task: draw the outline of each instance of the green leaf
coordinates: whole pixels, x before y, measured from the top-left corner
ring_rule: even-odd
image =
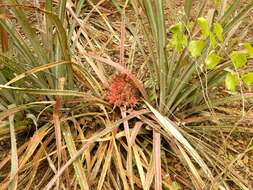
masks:
[[[253,48],[250,43],[244,43],[244,46],[247,51],[247,52],[252,59],[253,57]]]
[[[220,63],[221,57],[218,55],[213,51],[211,52],[210,52],[205,61],[206,64],[208,69],[213,69]]]
[[[230,58],[232,62],[236,69],[243,67],[247,62],[247,58],[245,54],[237,51],[233,51],[230,55]]]
[[[210,44],[213,49],[214,49],[217,43],[216,39],[213,33],[211,31],[210,33]]]
[[[210,30],[209,28],[207,19],[206,19],[202,17],[201,17],[197,19],[197,22],[201,30],[203,39],[206,39],[210,34]]]
[[[170,27],[170,31],[172,34],[172,38],[170,42],[170,44],[174,49],[175,47],[177,51],[181,51],[183,48],[187,46],[187,36],[183,34],[184,32],[184,28],[182,23],[180,22]]]
[[[188,39],[187,35],[183,35],[182,45],[183,47],[187,47],[188,43]]]
[[[175,190],[181,190],[181,186],[175,181],[173,181],[172,183],[172,187],[173,186]]]
[[[237,86],[238,86],[239,82],[238,76],[236,74],[228,73],[227,74],[225,80],[225,85],[227,89],[231,91],[235,91]]]
[[[217,22],[216,21],[213,25],[213,31],[215,34],[218,40],[222,42],[224,40],[223,35],[223,28],[221,24]]]
[[[253,72],[251,72],[244,74],[242,77],[242,79],[246,86],[248,86],[252,85],[253,81]]]
[[[189,50],[192,57],[196,58],[200,56],[205,45],[204,41],[200,40],[194,40],[190,42],[189,46]]]
[[[173,181],[170,187],[165,185],[163,186],[163,190],[172,190],[173,187],[173,190],[181,190],[181,186],[176,181]],[[171,188],[170,188],[171,187]]]
[[[180,22],[176,24],[171,26],[169,30],[170,30],[170,32],[174,33],[172,34],[182,33],[183,31],[183,24]]]

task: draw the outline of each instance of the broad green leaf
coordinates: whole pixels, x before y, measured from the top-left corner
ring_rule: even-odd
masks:
[[[213,49],[214,49],[217,43],[216,39],[213,33],[211,31],[210,33],[210,44]]]
[[[228,73],[227,74],[225,80],[225,85],[227,89],[231,91],[235,91],[237,86],[238,86],[239,82],[238,76],[236,74]]]
[[[247,62],[247,58],[245,54],[237,51],[233,51],[230,55],[230,58],[232,62],[236,69],[243,67]]]
[[[221,57],[218,55],[213,51],[211,52],[210,52],[205,61],[206,64],[208,69],[213,69],[220,63]]]
[[[222,42],[224,40],[223,35],[223,28],[221,24],[217,22],[216,21],[213,25],[213,31],[215,34],[218,40]]]
[[[253,57],[253,48],[250,43],[244,43],[244,46],[247,51],[247,52],[252,59]]]
[[[183,39],[182,44],[183,47],[187,47],[188,44],[188,40],[187,35],[183,35]]]
[[[170,31],[172,32],[172,38],[170,42],[172,43],[170,45],[174,48],[176,48],[176,50],[180,51],[185,47],[187,46],[187,36],[183,34],[184,30],[183,24],[180,22],[170,27]]]
[[[210,34],[210,30],[208,24],[208,20],[202,17],[201,17],[197,19],[197,22],[200,28],[202,33],[203,39],[206,39]]]
[[[192,57],[196,58],[200,56],[205,45],[204,41],[200,40],[194,40],[190,42],[189,46],[189,50]]]
[[[170,42],[169,47],[176,48],[177,51],[180,51],[187,46],[187,41],[188,43],[187,36],[185,35],[175,34],[174,33]]]
[[[175,181],[173,181],[172,183],[172,187],[173,186],[175,190],[181,190],[181,186]]]
[[[163,189],[164,190],[173,190],[171,189],[175,190],[181,190],[181,186],[175,181],[173,181],[171,185],[171,188],[169,186],[165,186],[164,184]]]
[[[253,81],[253,72],[249,72],[249,73],[244,74],[242,77],[243,82],[248,86],[252,85]]]
[[[171,26],[169,30],[171,31],[169,32],[172,32],[174,34],[178,33],[182,33],[183,31],[183,24],[180,22],[176,24]]]

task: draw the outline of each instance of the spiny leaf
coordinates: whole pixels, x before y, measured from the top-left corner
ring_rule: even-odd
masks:
[[[82,162],[80,158],[77,158],[73,164],[75,172],[76,177],[79,185],[80,185],[80,189],[85,190],[89,190],[89,185],[88,187],[87,179],[85,173],[85,171],[82,165]],[[71,133],[70,128],[68,125],[63,125],[61,126],[63,133],[64,139],[69,153],[71,157],[72,158],[77,152],[76,146],[75,145],[74,140]]]
[[[0,121],[1,121],[7,117],[8,117],[13,114],[19,112],[23,110],[27,110],[34,107],[38,106],[43,105],[43,106],[48,104],[51,105],[49,104],[53,104],[56,102],[54,101],[42,101],[38,102],[32,102],[27,104],[19,105],[15,107],[4,110],[3,109],[0,113]],[[1,135],[1,131],[0,129],[0,133]]]
[[[205,61],[206,64],[208,69],[213,69],[220,63],[221,57],[218,55],[213,51],[211,52],[210,52]]]
[[[46,70],[47,69],[58,66],[64,64],[69,64],[72,62],[66,61],[59,61],[61,62],[57,62],[46,64],[41,65],[33,68],[24,72],[23,72],[19,75],[17,75],[12,79],[5,84],[5,85],[9,85],[13,83],[30,75],[35,75],[35,73]]]
[[[201,17],[197,19],[197,22],[200,28],[202,33],[203,39],[206,39],[210,34],[210,30],[209,28],[207,19],[206,19],[202,17]]]
[[[92,99],[95,100],[95,99],[99,100],[99,99],[89,95],[82,92],[75,91],[69,90],[63,90],[45,89],[41,89],[23,88],[15,87],[3,85],[0,84],[0,90],[5,89],[16,91],[18,91],[30,94],[39,95],[47,95],[64,96],[72,96],[81,97],[85,97],[90,100]]]
[[[136,144],[132,144],[134,145],[132,146],[134,155],[137,168],[139,173],[140,179],[143,189],[145,189],[144,187],[146,186],[145,179],[145,173],[143,169],[143,164],[142,164],[140,156],[138,151],[137,146]]]
[[[242,67],[247,63],[247,59],[245,54],[237,51],[233,51],[230,55],[230,58],[232,62],[236,69],[238,69]]]
[[[11,174],[10,183],[8,187],[9,190],[13,190],[17,189],[18,179],[18,174],[17,176],[18,168],[18,160],[17,147],[16,138],[14,122],[14,115],[12,115],[10,116],[9,117],[10,130],[11,138]],[[12,107],[13,107],[13,105],[9,106]]]
[[[190,14],[190,11],[192,7],[192,0],[185,0],[184,3],[184,10],[187,17],[188,18]]]
[[[253,57],[253,48],[251,44],[249,43],[244,43],[244,46],[247,51],[247,52],[252,59]]]
[[[221,23],[223,23],[227,21],[231,15],[232,14],[234,13],[240,2],[240,0],[233,0],[235,1],[231,1],[233,2],[227,7],[225,12],[222,16],[220,20]]]
[[[221,24],[217,22],[216,21],[213,25],[213,31],[215,34],[218,40],[222,42],[224,40],[223,35],[223,28]]]
[[[239,82],[238,76],[236,74],[228,73],[227,74],[225,80],[225,85],[227,89],[231,91],[235,91],[237,86],[238,86]]]
[[[237,15],[227,24],[226,25],[224,28],[224,31],[225,33],[230,31],[234,26],[241,22],[244,17],[245,19],[245,17],[253,7],[253,1],[249,1],[251,2],[249,3],[245,6],[241,8]],[[237,5],[236,5],[237,7],[238,3],[240,3],[240,0],[234,0],[237,1]],[[223,21],[225,21],[224,19]],[[233,15],[233,12],[232,13]]]
[[[189,46],[189,50],[192,57],[196,58],[200,56],[204,47],[205,46],[204,41],[200,40],[194,40],[190,42]]]
[[[192,146],[188,141],[182,134],[178,129],[176,125],[170,120],[166,117],[162,115],[154,108],[147,102],[145,102],[146,104],[155,116],[163,129],[170,135],[174,137],[178,142],[180,142],[188,152],[194,159],[199,165],[203,170],[205,174],[211,178],[213,178],[210,170],[206,164],[195,149]]]
[[[15,17],[18,21],[19,25],[22,26],[22,29],[26,35],[27,38],[30,42],[32,46],[35,53],[37,54],[39,62],[42,63],[47,63],[48,61],[48,56],[45,50],[41,44],[39,38],[37,38],[36,32],[35,28],[33,28],[23,10],[20,6],[16,6],[11,10],[13,10]],[[11,3],[15,5],[19,5],[19,3],[15,0],[10,0],[7,2]]]
[[[249,72],[249,73],[244,74],[242,77],[243,82],[248,86],[252,85],[253,81],[253,72]]]

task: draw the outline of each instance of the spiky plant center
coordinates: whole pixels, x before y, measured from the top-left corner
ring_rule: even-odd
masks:
[[[109,102],[109,103],[119,107],[123,106],[130,107],[134,107],[136,104],[138,100],[137,94],[138,90],[137,89],[133,83],[131,79],[128,75],[124,74],[116,74],[118,75],[113,76],[110,82],[110,85],[108,89],[106,98]]]

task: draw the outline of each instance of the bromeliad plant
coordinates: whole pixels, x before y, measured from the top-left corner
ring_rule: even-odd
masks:
[[[22,188],[29,189],[33,187],[48,190],[53,187],[67,189],[79,188],[83,190],[93,189],[146,189],[180,189],[180,183],[189,188],[202,189],[223,189],[228,186],[227,181],[232,181],[242,189],[247,189],[248,184],[239,177],[234,168],[225,168],[231,165],[230,160],[216,155],[225,153],[223,149],[216,150],[217,145],[198,138],[200,132],[181,124],[189,120],[196,122],[195,117],[201,117],[202,112],[214,114],[214,107],[232,101],[241,100],[242,94],[237,94],[219,99],[214,89],[223,82],[229,91],[235,91],[241,80],[249,87],[252,83],[252,73],[242,69],[252,54],[252,46],[248,43],[244,44],[246,51],[238,51],[231,41],[244,18],[253,7],[252,1],[234,16],[239,1],[234,1],[230,6],[224,1],[217,10],[212,9],[207,13],[208,19],[203,16],[206,0],[200,7],[196,19],[189,19],[193,1],[185,0],[185,13],[181,21],[171,26],[165,25],[164,1],[160,0],[153,1],[143,0],[126,0],[123,5],[116,1],[111,1],[121,18],[121,26],[111,22],[107,13],[103,14],[102,0],[96,5],[91,1],[61,1],[55,5],[53,0],[48,0],[40,7],[22,5],[16,0],[6,0],[1,7],[5,9],[0,18],[0,25],[9,36],[9,51],[1,54],[0,91],[0,104],[2,111],[0,115],[0,138],[11,137],[11,154],[0,162],[0,171],[11,163],[10,172],[0,173],[5,178],[0,182],[0,187],[12,189]],[[181,176],[174,179],[172,173],[178,176],[175,170],[167,165],[171,159],[182,163],[190,174],[190,180]],[[29,126],[35,131],[30,140],[17,148],[16,141],[17,132],[25,131]],[[127,18],[126,9],[134,9],[138,18],[134,26]],[[114,62],[111,47],[119,47],[119,62]],[[125,59],[125,43],[129,43],[128,55],[130,59]],[[37,21],[31,24],[31,17],[26,17],[29,11]],[[244,99],[252,97],[252,93],[243,94]],[[137,65],[137,57],[141,57],[143,64]],[[212,123],[211,116],[205,122]],[[41,171],[46,175],[41,179],[40,175]],[[149,72],[144,76],[144,70]],[[113,73],[112,77],[107,73]]]

